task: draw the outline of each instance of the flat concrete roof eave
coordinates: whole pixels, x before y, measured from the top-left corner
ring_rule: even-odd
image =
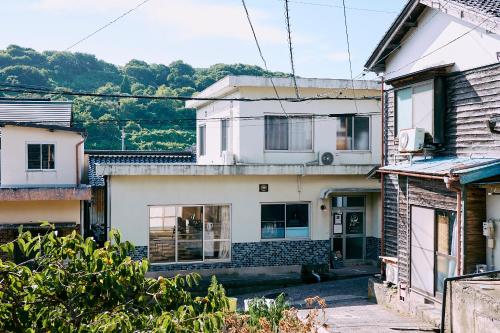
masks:
[[[366,176],[375,165],[361,165],[357,164],[351,165],[303,165],[299,164],[289,165],[270,164],[262,165],[206,165],[184,164],[106,164],[96,164],[96,173],[101,176],[250,176],[257,175],[261,176],[294,175],[361,175]]]

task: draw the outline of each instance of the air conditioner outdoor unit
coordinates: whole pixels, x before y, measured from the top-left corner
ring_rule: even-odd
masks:
[[[320,152],[319,155],[319,164],[322,165],[332,165],[334,161],[334,157],[333,153],[324,151],[326,152]]]
[[[234,156],[232,152],[224,151],[222,152],[222,156],[223,164],[226,165],[230,165],[234,164]]]
[[[399,152],[404,153],[419,152],[423,150],[424,145],[425,133],[425,129],[421,128],[414,128],[410,129],[405,129],[400,131],[398,137]]]

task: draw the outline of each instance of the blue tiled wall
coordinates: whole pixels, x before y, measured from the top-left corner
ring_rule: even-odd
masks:
[[[276,266],[298,265],[307,264],[329,263],[330,257],[330,240],[299,240],[297,241],[273,241],[242,243],[232,243],[231,261],[227,262],[207,263],[209,262],[190,264],[175,264],[151,265],[151,271],[181,270],[198,269],[232,268],[247,267]],[[147,246],[136,246],[135,253],[131,256],[135,259],[139,259],[147,257]]]

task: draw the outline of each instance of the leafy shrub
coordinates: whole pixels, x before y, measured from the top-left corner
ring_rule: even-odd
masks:
[[[9,255],[9,260],[0,262],[0,332],[121,332],[144,331],[173,332],[217,332],[224,326],[224,313],[229,305],[223,288],[214,277],[205,297],[193,297],[189,291],[190,287],[198,282],[199,276],[194,274],[165,278],[152,279],[145,276],[149,266],[148,260],[134,261],[129,256],[134,247],[128,242],[121,242],[119,233],[115,231],[110,232],[110,240],[100,249],[91,238],[84,239],[75,232],[65,237],[57,237],[53,227],[47,224],[48,232],[43,235],[34,235],[21,229],[19,237],[14,241],[0,246]],[[23,262],[16,264],[13,259],[15,252],[20,252]]]

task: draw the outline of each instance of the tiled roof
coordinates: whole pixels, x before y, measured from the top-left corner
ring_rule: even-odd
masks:
[[[97,175],[95,166],[98,164],[167,164],[176,163],[191,164],[196,162],[196,157],[195,153],[185,152],[146,151],[88,151],[85,153],[89,155],[88,164],[88,176],[89,184],[93,187],[103,186],[105,185],[103,177]]]
[[[475,10],[488,16],[500,17],[500,0],[451,0],[452,2],[469,7]]]

